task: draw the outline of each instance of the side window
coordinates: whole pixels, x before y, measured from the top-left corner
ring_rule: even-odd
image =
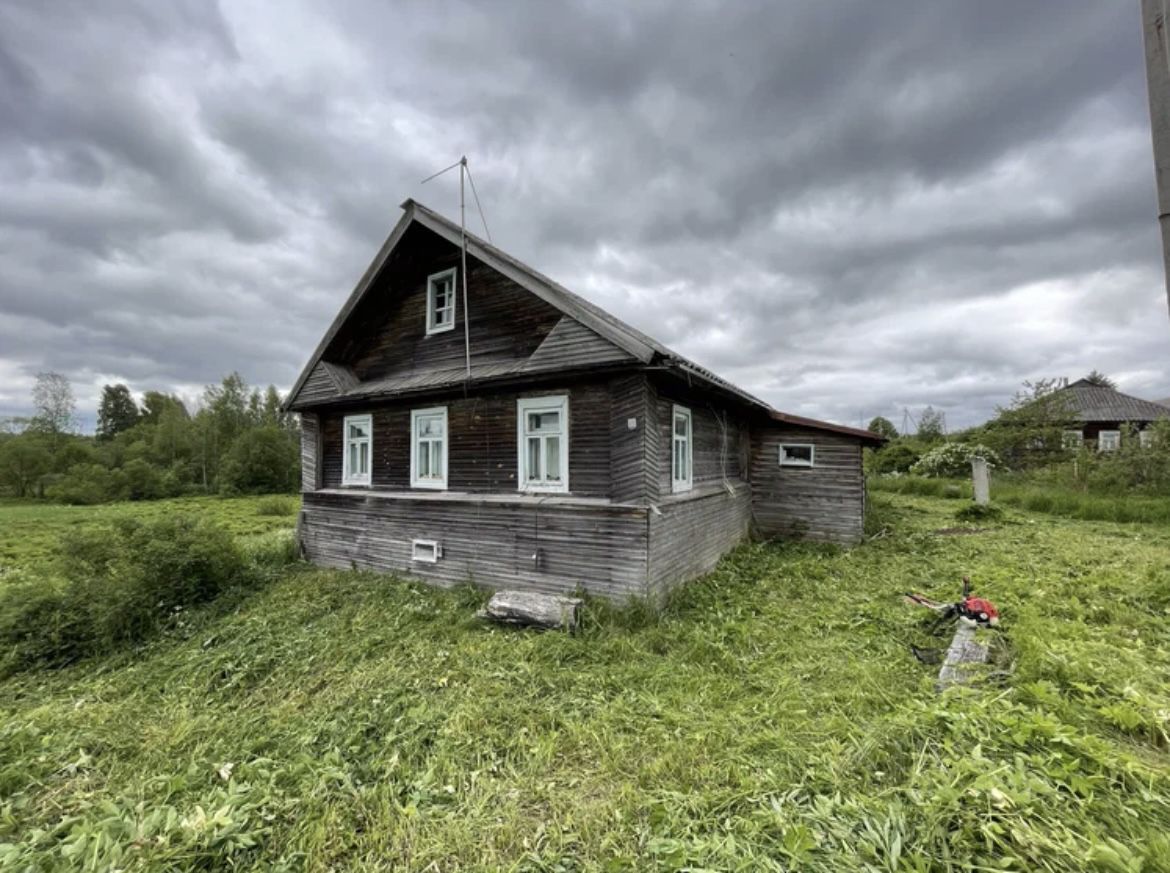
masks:
[[[518,399],[518,488],[523,491],[568,492],[568,460],[569,454],[568,397],[564,395]]]
[[[343,471],[342,484],[347,485],[369,485],[371,480],[372,436],[372,417],[367,414],[346,416],[343,422]]]
[[[447,485],[447,457],[448,453],[447,432],[447,407],[411,410],[411,486],[417,488],[445,489]]]
[[[1120,448],[1121,434],[1119,430],[1103,430],[1099,432],[1098,441],[1098,447],[1099,451],[1115,451]]]
[[[779,466],[804,467],[814,467],[815,451],[813,444],[782,444],[779,449]]]
[[[1076,430],[1066,430],[1063,432],[1062,443],[1064,448],[1070,450],[1075,450],[1080,448],[1083,442],[1083,436],[1082,431]]]
[[[674,405],[672,415],[672,441],[671,467],[672,493],[691,491],[693,478],[692,414],[688,408]]]
[[[430,275],[427,280],[427,310],[426,331],[427,335],[443,332],[453,329],[455,325],[455,290],[456,268]]]

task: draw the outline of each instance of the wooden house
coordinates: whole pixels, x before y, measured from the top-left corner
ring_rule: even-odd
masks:
[[[1170,419],[1170,407],[1125,394],[1111,387],[1082,378],[1059,389],[1052,395],[1061,405],[1062,412],[1067,416],[1064,426],[1064,446],[1071,449],[1087,445],[1100,451],[1112,451],[1119,448],[1125,432],[1131,430],[1142,445],[1146,444],[1152,433],[1150,425],[1159,420]]]
[[[873,433],[782,413],[665,347],[471,233],[466,236],[466,298],[460,226],[408,199],[404,214],[315,350],[289,396],[288,407],[302,416],[303,497],[299,533],[305,555],[318,565],[386,570],[445,585],[465,583],[558,593],[581,589],[622,601],[632,596],[658,599],[672,586],[710,570],[721,556],[752,533],[765,538],[799,536],[845,544],[860,540],[865,500],[861,448],[882,441]]]

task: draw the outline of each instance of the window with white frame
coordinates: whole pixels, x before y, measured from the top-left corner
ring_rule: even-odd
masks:
[[[427,312],[426,331],[427,335],[443,332],[453,329],[455,325],[455,294],[456,268],[451,269],[430,275],[427,280]]]
[[[447,430],[447,407],[437,407],[411,411],[411,486],[417,488],[445,489],[447,485],[447,459],[448,453]]]
[[[442,556],[442,547],[437,541],[424,539],[414,539],[412,542],[411,560],[432,563],[436,563]]]
[[[1081,448],[1083,441],[1083,433],[1079,430],[1064,430],[1062,437],[1062,442],[1063,448],[1070,450],[1075,450]]]
[[[1103,430],[1099,432],[1098,441],[1098,451],[1115,451],[1119,449],[1121,438],[1121,432],[1118,430]]]
[[[672,453],[671,457],[672,493],[691,491],[693,478],[692,465],[693,458],[692,437],[692,419],[691,410],[674,404],[672,415]]]
[[[779,466],[804,467],[814,467],[815,450],[813,444],[781,444],[779,448]]]
[[[343,422],[344,437],[342,485],[369,485],[371,480],[372,436],[372,417],[367,414],[346,416]]]
[[[518,490],[552,492],[568,492],[568,460],[569,454],[568,397],[564,395],[518,399]]]
[[[1139,447],[1143,449],[1151,448],[1154,443],[1154,435],[1153,431],[1147,428],[1138,432]]]

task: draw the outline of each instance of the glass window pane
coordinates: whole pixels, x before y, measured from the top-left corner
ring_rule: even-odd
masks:
[[[533,412],[528,414],[527,419],[527,428],[529,433],[544,432],[559,432],[560,424],[560,416],[559,412],[553,411],[546,411],[542,412]]]
[[[687,437],[689,430],[689,422],[686,416],[680,415],[676,415],[674,420],[675,434],[682,437]]]
[[[369,446],[368,442],[362,442],[357,444],[359,449],[359,464],[357,470],[358,474],[365,475],[369,469],[368,463],[369,457]]]
[[[526,477],[528,481],[535,481],[540,479],[540,444],[541,442],[539,438],[529,438],[527,448],[527,460]]]
[[[357,444],[351,443],[349,446],[349,473],[352,475],[358,471],[357,464]]]
[[[349,439],[359,439],[367,437],[367,428],[364,422],[358,423],[349,423]]]
[[[431,455],[431,465],[432,475],[437,479],[442,479],[444,475],[442,456],[442,443],[439,441],[432,441],[430,445]]]
[[[431,468],[429,462],[430,458],[427,441],[420,441],[416,448],[416,454],[417,474],[419,478],[425,478],[429,476]]]
[[[545,479],[551,481],[559,481],[561,478],[561,466],[559,437],[553,436],[545,439],[546,447],[546,460]]]

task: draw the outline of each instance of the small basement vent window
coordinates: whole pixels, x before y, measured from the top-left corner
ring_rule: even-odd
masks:
[[[815,450],[813,444],[782,444],[779,449],[779,466],[814,467]]]
[[[436,540],[414,539],[412,542],[412,551],[411,560],[421,562],[436,563],[442,555],[442,548]]]

